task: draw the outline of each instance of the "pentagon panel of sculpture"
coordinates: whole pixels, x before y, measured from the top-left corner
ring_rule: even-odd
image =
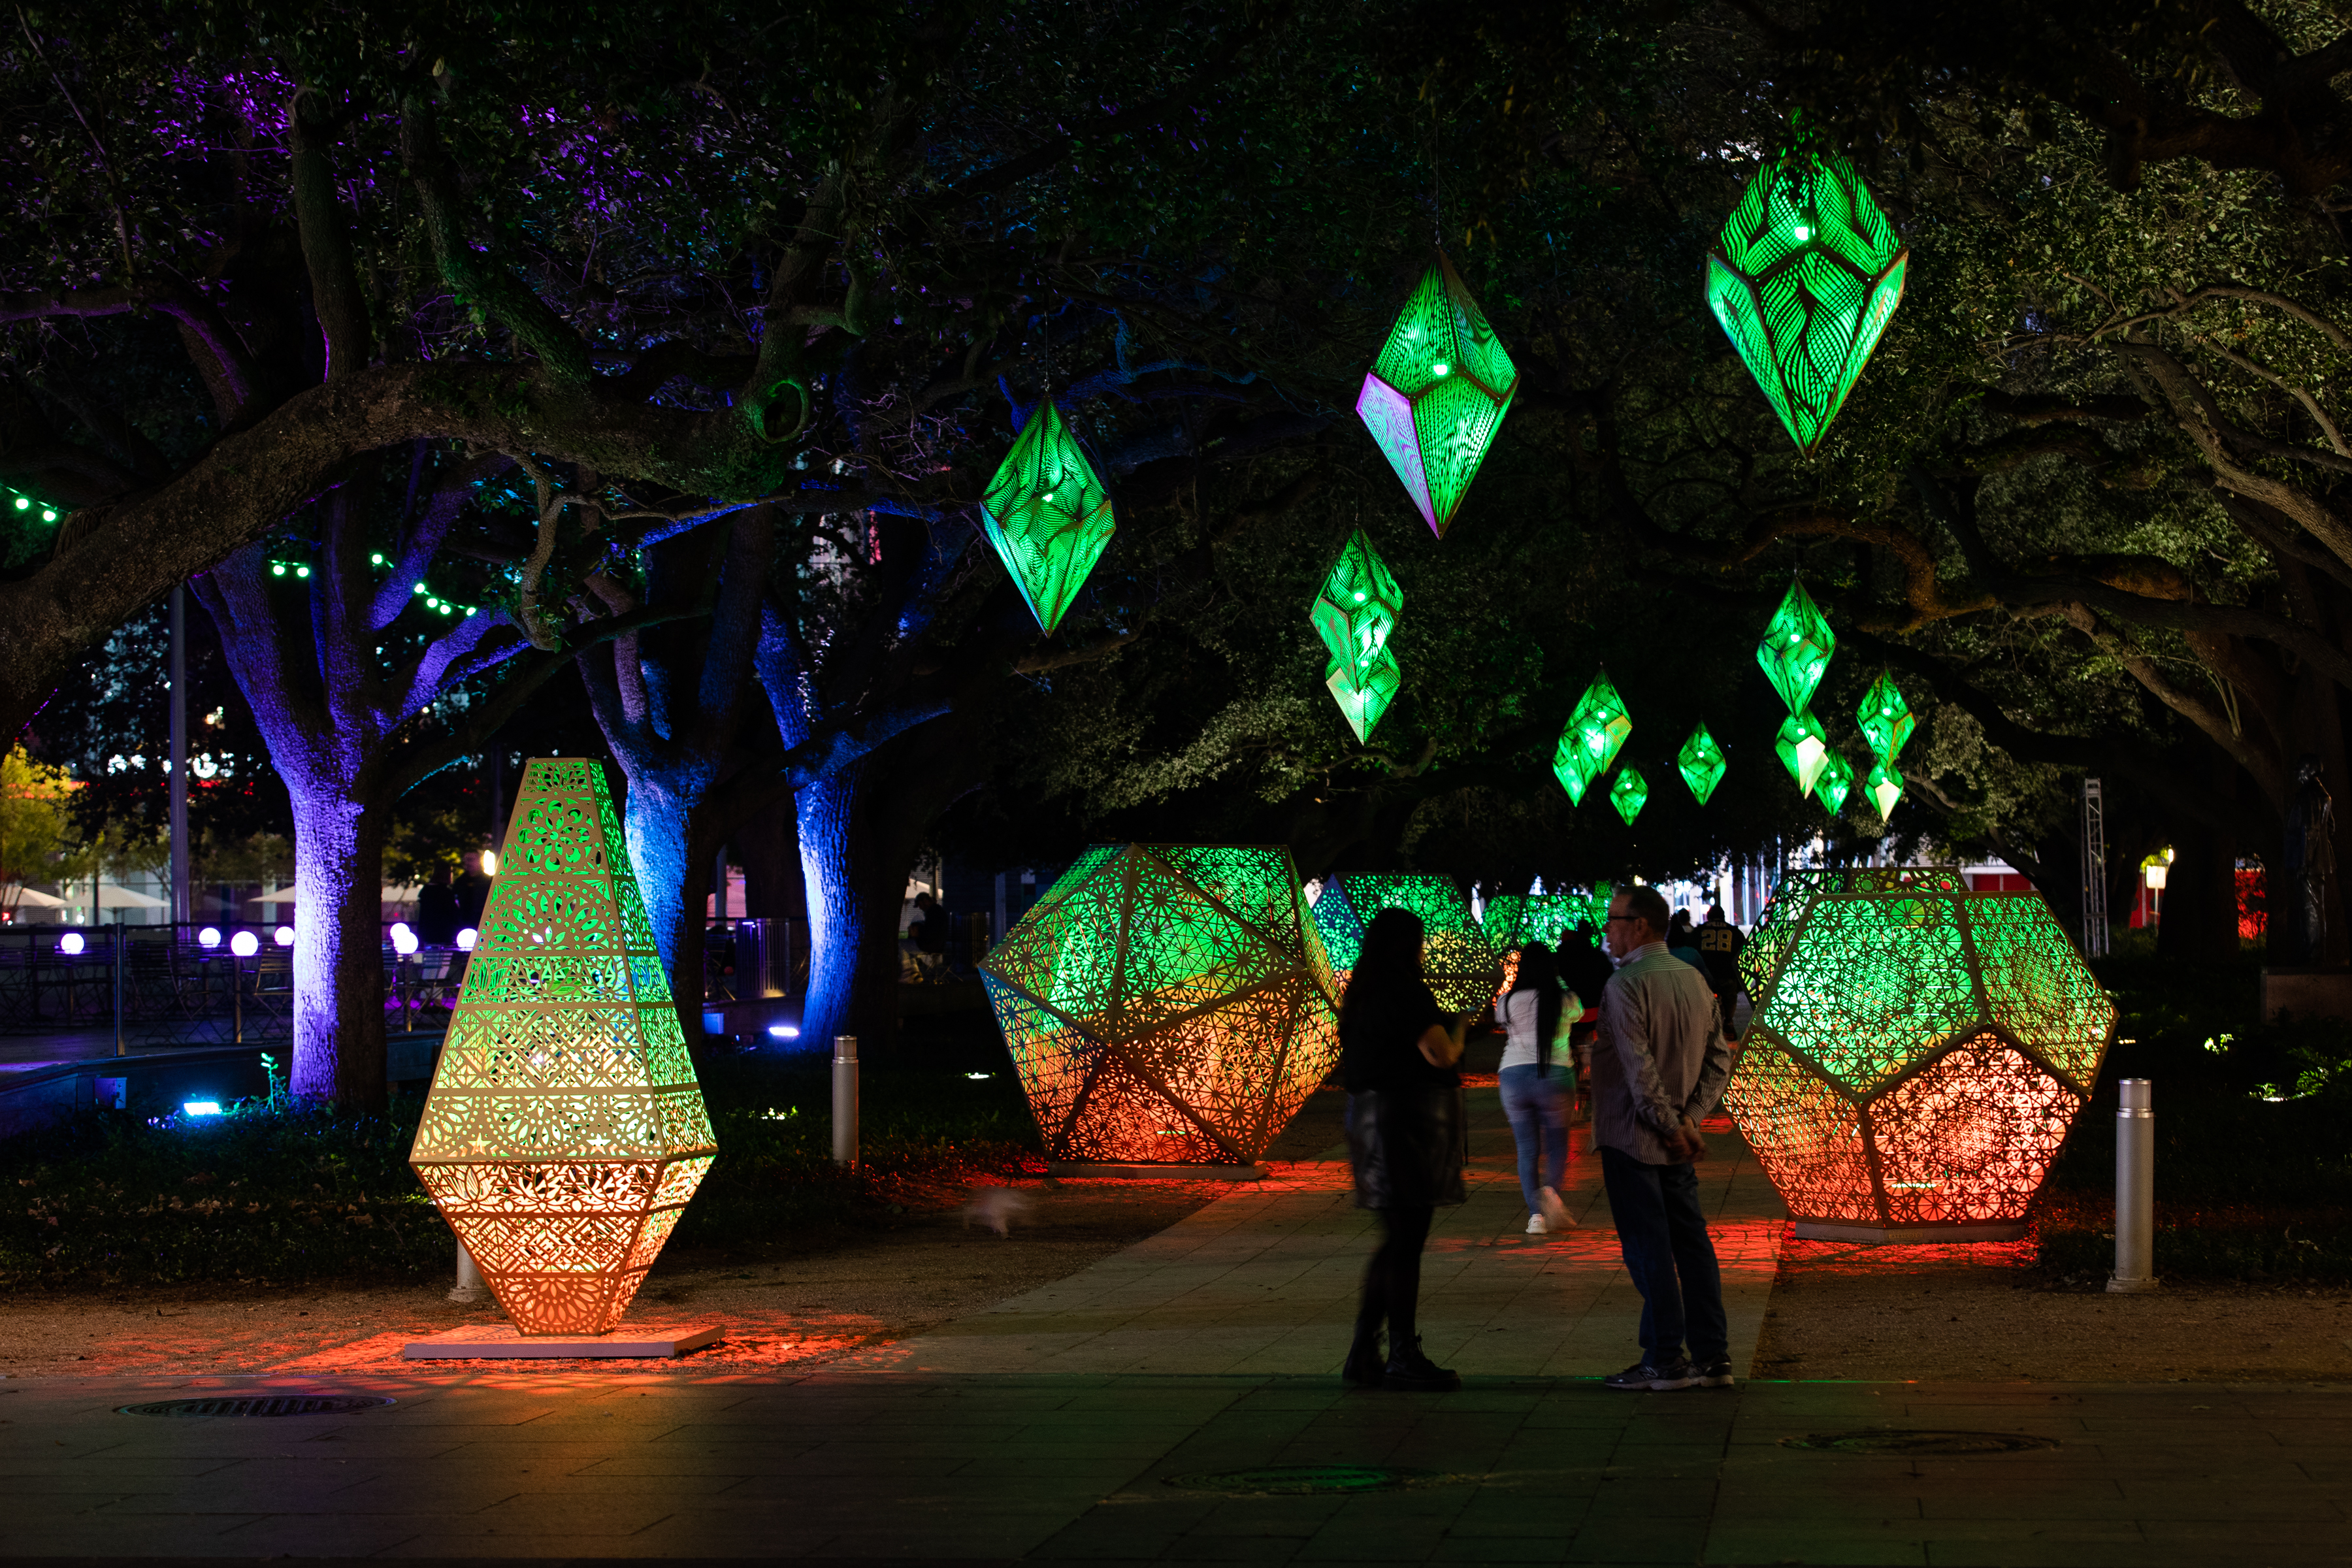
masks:
[[[1091,847],[1019,921],[981,965],[987,994],[1052,1161],[1236,1165],[1255,1162],[1337,1061],[1337,983],[1285,847],[1129,845]]]
[[[716,1154],[714,1137],[600,763],[573,757],[530,761],[411,1154],[410,1163],[519,1331],[526,1335],[598,1334],[616,1326]]]
[[[1353,968],[1365,928],[1381,909],[1401,907],[1421,917],[1424,926],[1424,972],[1440,1005],[1455,1013],[1475,1013],[1486,1007],[1503,983],[1504,963],[1471,911],[1465,898],[1451,878],[1437,875],[1377,874],[1328,878],[1312,910],[1335,967],[1344,975]]]
[[[2023,1234],[2028,1209],[2093,1087],[2117,1015],[2045,902],[2033,893],[1969,893],[1952,868],[1860,868],[1790,875],[1742,956],[1757,1006],[1726,1103],[1789,1207],[1800,1237],[1866,1241],[2006,1240]]]

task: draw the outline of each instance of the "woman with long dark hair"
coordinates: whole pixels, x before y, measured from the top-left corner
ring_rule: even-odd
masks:
[[[1412,1391],[1444,1391],[1460,1387],[1459,1375],[1433,1364],[1422,1352],[1416,1325],[1421,1256],[1438,1205],[1463,1203],[1466,1131],[1458,1066],[1464,1047],[1464,1023],[1442,1010],[1423,976],[1423,921],[1410,911],[1391,908],[1377,912],[1368,929],[1340,1007],[1341,1074],[1349,1097],[1347,1125],[1358,1204],[1380,1215],[1383,1238],[1367,1268],[1360,1311],[1342,1377],[1358,1385]],[[1380,1346],[1383,1324],[1389,1338],[1385,1358]]]
[[[1498,1072],[1502,1103],[1517,1143],[1519,1178],[1528,1213],[1526,1230],[1535,1236],[1567,1227],[1570,1221],[1557,1189],[1564,1183],[1575,1068],[1569,1043],[1571,1021],[1584,1010],[1581,1001],[1562,990],[1555,954],[1546,943],[1532,941],[1520,949],[1513,985],[1497,1012],[1507,1039]]]

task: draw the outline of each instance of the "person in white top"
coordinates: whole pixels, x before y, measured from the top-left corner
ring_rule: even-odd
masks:
[[[1547,944],[1530,942],[1520,950],[1513,987],[1497,1010],[1507,1037],[1499,1075],[1503,1106],[1517,1142],[1519,1178],[1528,1211],[1527,1232],[1534,1236],[1566,1228],[1572,1223],[1557,1190],[1564,1180],[1576,1071],[1569,1042],[1571,1022],[1584,1011],[1582,1002],[1560,986],[1555,955]]]

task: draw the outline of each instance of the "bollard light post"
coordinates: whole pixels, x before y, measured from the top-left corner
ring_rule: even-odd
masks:
[[[833,1157],[837,1164],[854,1169],[858,1163],[859,1121],[859,1069],[856,1036],[835,1036],[833,1063],[833,1109],[832,1115]]]
[[[2115,1219],[2116,1263],[2106,1289],[2113,1293],[2141,1293],[2156,1290],[2160,1284],[2153,1271],[2153,1117],[2150,1079],[2128,1079],[2120,1081],[2117,1116]]]

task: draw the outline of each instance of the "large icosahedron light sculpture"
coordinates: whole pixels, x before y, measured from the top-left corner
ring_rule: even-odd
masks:
[[[1871,1241],[2009,1239],[2023,1233],[2027,1209],[2090,1091],[2115,1025],[2116,1011],[2038,894],[1969,893],[1953,868],[1854,869],[1817,873],[1811,888],[1781,887],[1771,908],[1788,907],[1764,960],[1769,970],[1726,1102],[1787,1205],[1801,1237]],[[1753,939],[1741,964],[1754,985]]]
[[[1517,389],[1519,374],[1475,302],[1449,262],[1441,253],[1400,314],[1361,387],[1357,412],[1391,464],[1426,522],[1442,539],[1494,440]]]
[[[1757,652],[1759,665],[1792,715],[1804,711],[1825,673],[1835,647],[1834,633],[1800,581],[1794,581],[1769,622]]]
[[[1554,773],[1575,804],[1580,804],[1585,789],[1609,769],[1630,733],[1631,724],[1625,704],[1603,670],[1585,691],[1560,735],[1555,752]]]
[[[1021,431],[982,497],[983,530],[1043,629],[1050,636],[1073,603],[1115,531],[1111,500],[1071,430],[1048,395]]]
[[[1705,287],[1714,314],[1801,451],[1814,451],[1850,393],[1900,300],[1908,254],[1850,163],[1835,154],[1800,150],[1768,162],[1755,175],[1708,255]]]
[[[1322,934],[1335,970],[1350,973],[1360,951],[1364,931],[1380,910],[1393,907],[1409,910],[1424,922],[1424,975],[1441,1005],[1456,1013],[1475,1013],[1489,1003],[1503,981],[1504,966],[1460,889],[1449,877],[1412,874],[1368,874],[1328,878],[1313,908],[1314,922]]]
[[[1726,757],[1702,721],[1684,744],[1677,757],[1678,771],[1698,804],[1705,806],[1727,770]]]
[[[715,1141],[600,763],[577,758],[530,761],[409,1161],[520,1334],[603,1334],[616,1325],[716,1154]]]
[[[1325,682],[1362,744],[1401,687],[1401,670],[1388,644],[1402,609],[1402,590],[1360,529],[1353,533],[1334,563],[1310,610],[1310,618],[1330,654]]]
[[[1279,847],[1130,845],[1090,848],[989,953],[981,969],[992,1005],[1052,1160],[1232,1165],[1255,1162],[1337,1060],[1337,985],[1320,937],[1307,913],[1288,850]]]

